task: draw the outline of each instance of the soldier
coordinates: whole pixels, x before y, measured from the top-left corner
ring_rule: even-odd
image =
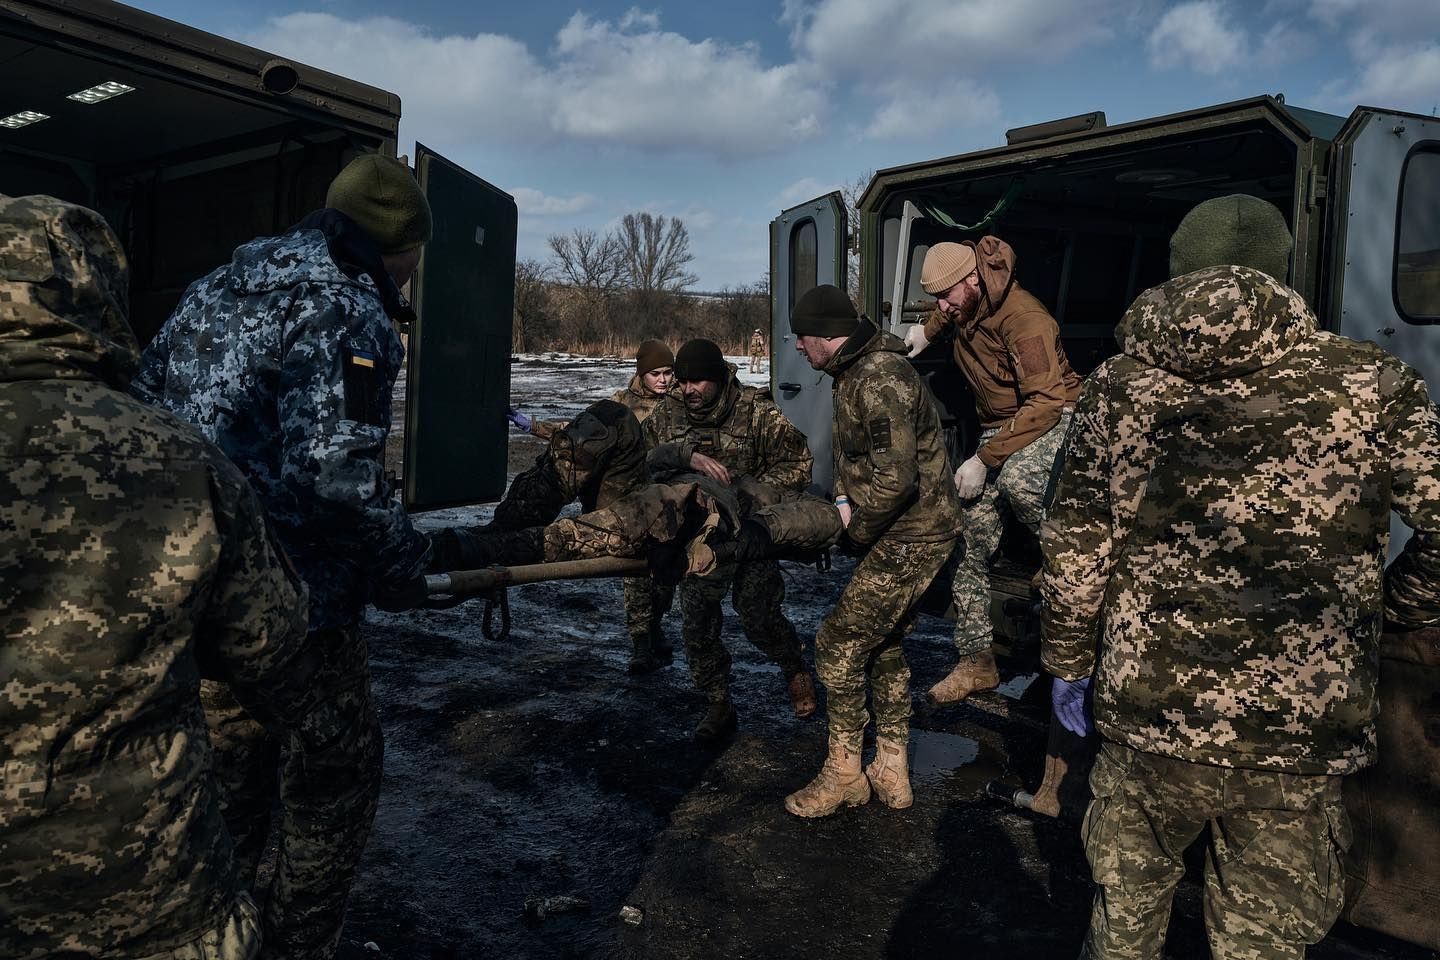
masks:
[[[799,493],[809,484],[812,459],[804,437],[781,413],[766,392],[740,384],[716,343],[697,338],[682,345],[675,358],[674,371],[678,386],[643,424],[651,476],[658,481],[678,473],[697,471],[726,486],[747,478],[778,490]],[[694,733],[698,741],[714,741],[734,730],[737,720],[730,692],[730,657],[721,640],[721,600],[733,581],[733,604],[747,638],[782,668],[795,716],[806,719],[816,711],[814,688],[803,662],[799,638],[783,612],[784,585],[776,560],[767,557],[740,563],[712,577],[688,578],[681,583],[682,630],[692,677],[710,704]]]
[[[120,956],[178,960],[250,960],[260,952],[260,915],[234,863],[212,776],[199,695],[200,674],[223,677],[252,711],[293,742],[317,771],[334,770],[338,736],[331,710],[316,697],[316,661],[305,643],[305,589],[269,542],[263,513],[239,471],[189,426],[124,394],[139,350],[126,318],[128,276],[120,243],[97,213],[51,197],[0,198],[0,505],[0,623],[3,627],[4,681],[0,693],[0,852],[0,954],[9,957]]]
[[[1301,296],[1283,285],[1292,243],[1281,212],[1255,197],[1229,196],[1199,204],[1171,238],[1171,280],[1139,296],[1116,329],[1122,351],[1092,373],[1077,406],[1052,506],[1043,526],[1043,663],[1054,676],[1056,712],[1070,730],[1086,731],[1085,697],[1094,674],[1093,705],[1103,744],[1090,776],[1093,797],[1082,831],[1097,888],[1084,954],[1091,957],[1155,957],[1162,949],[1173,892],[1185,869],[1180,853],[1210,825],[1204,890],[1206,927],[1215,957],[1298,958],[1325,935],[1341,909],[1350,826],[1341,798],[1341,777],[1375,762],[1379,636],[1383,623],[1402,630],[1440,621],[1440,425],[1419,374],[1378,347],[1322,331]],[[1387,573],[1384,568],[1392,508],[1416,531]]]
[[[921,275],[923,289],[937,298],[938,309],[924,323],[908,330],[909,356],[915,356],[947,328],[953,335],[953,356],[975,395],[982,432],[977,450],[956,470],[953,478],[963,505],[965,549],[955,569],[952,590],[957,616],[954,636],[959,659],[952,671],[927,692],[931,704],[948,704],[999,685],[999,676],[991,646],[994,630],[990,610],[989,562],[1000,542],[1007,510],[1037,532],[1054,463],[1082,382],[1068,364],[1055,320],[1038,300],[1014,281],[1015,253],[1001,239],[986,235],[977,242],[938,243],[927,251]]]
[[[761,373],[761,365],[765,355],[765,341],[761,329],[756,327],[751,336],[749,342],[749,373]]]
[[[908,775],[909,671],[901,642],[913,623],[919,599],[952,553],[960,527],[960,508],[946,456],[937,409],[905,355],[905,343],[858,316],[845,292],[824,284],[806,293],[796,305],[790,320],[799,350],[813,367],[834,377],[833,446],[835,453],[834,499],[846,527],[841,546],[860,559],[850,582],[820,628],[815,641],[817,672],[828,694],[829,744],[827,757],[818,775],[805,787],[785,798],[786,809],[801,817],[822,817],[869,800],[872,788],[890,808],[908,808],[913,801]],[[862,773],[860,762],[865,725],[867,680],[876,729],[876,756]]]
[[[367,652],[358,628],[367,595],[385,609],[404,609],[423,602],[430,540],[414,529],[386,480],[383,459],[391,418],[391,392],[404,352],[392,322],[412,316],[398,289],[413,272],[432,225],[427,201],[402,161],[366,154],[349,163],[330,184],[325,209],[310,214],[288,233],[242,244],[230,263],[191,285],[147,352],[132,392],[193,422],[236,463],[254,486],[282,545],[309,588],[309,646],[324,663],[321,678],[329,704],[346,719],[352,765],[342,774],[307,770],[293,754],[285,759],[280,788],[291,813],[278,826],[279,857],[266,912],[267,951],[279,958],[330,958],[337,945],[349,889],[375,813],[382,773],[382,735],[370,697]],[[264,846],[277,766],[277,749],[223,686],[206,686],[206,707],[219,765],[228,783],[226,814],[247,876],[252,876]]]

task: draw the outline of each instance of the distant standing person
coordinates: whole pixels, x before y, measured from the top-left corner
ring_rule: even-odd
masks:
[[[825,618],[815,638],[816,670],[828,693],[829,751],[820,772],[808,785],[785,798],[786,809],[800,817],[826,817],[843,806],[867,803],[873,790],[891,808],[908,808],[913,801],[908,768],[910,673],[901,642],[913,624],[920,598],[953,551],[960,528],[960,507],[951,478],[937,408],[906,356],[905,343],[859,316],[844,290],[824,284],[806,293],[796,305],[790,321],[797,348],[812,366],[834,378],[833,431],[835,504],[846,526],[841,547],[861,558],[833,610]],[[876,727],[875,759],[861,772],[861,752],[867,719],[867,689]]]
[[[948,328],[953,336],[953,358],[972,388],[982,429],[978,449],[956,469],[953,480],[963,506],[965,550],[956,568],[951,590],[956,608],[955,643],[959,659],[952,671],[929,690],[926,698],[933,704],[956,703],[973,693],[996,688],[1000,680],[993,652],[989,563],[999,545],[1008,511],[1037,533],[1056,457],[1082,384],[1063,351],[1057,323],[1040,301],[1015,282],[1015,253],[1007,243],[992,235],[975,242],[941,242],[927,250],[921,273],[922,288],[937,299],[938,306],[924,324],[913,326],[907,333],[910,357],[917,354]]]
[[[749,373],[759,373],[766,353],[765,340],[761,329],[756,328],[751,335],[749,343]]]
[[[1120,351],[1092,373],[1077,406],[1052,506],[1043,526],[1043,664],[1056,678],[1052,695],[1060,721],[1078,733],[1089,728],[1084,699],[1089,689],[1103,745],[1089,777],[1093,796],[1081,830],[1097,888],[1083,956],[1102,959],[1160,956],[1186,847],[1208,830],[1203,914],[1213,957],[1298,959],[1327,933],[1341,910],[1351,829],[1342,797],[1342,778],[1376,762],[1380,632],[1412,629],[1440,622],[1440,424],[1420,374],[1378,346],[1322,331],[1303,298],[1284,284],[1292,242],[1280,210],[1257,198],[1237,195],[1205,201],[1185,216],[1171,241],[1171,280],[1140,295],[1116,327]],[[1392,509],[1415,531],[1402,553],[1385,569]]]

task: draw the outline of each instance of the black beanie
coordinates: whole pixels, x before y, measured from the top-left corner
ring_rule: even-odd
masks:
[[[1170,241],[1170,272],[1172,278],[1211,266],[1236,265],[1259,269],[1284,284],[1287,279],[1293,242],[1282,212],[1271,203],[1249,195],[1234,194],[1205,201],[1193,208],[1180,223]]]
[[[714,342],[706,339],[694,339],[683,344],[675,355],[673,370],[676,380],[725,382],[728,378],[729,368],[721,350]]]
[[[815,287],[805,293],[795,305],[790,318],[790,327],[795,336],[813,336],[827,338],[848,337],[856,330],[858,315],[847,294],[835,286],[826,284]]]

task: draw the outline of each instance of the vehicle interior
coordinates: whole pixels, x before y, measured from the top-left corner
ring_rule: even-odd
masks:
[[[383,140],[344,131],[331,122],[298,114],[283,97],[296,82],[295,69],[282,63],[254,77],[255,97],[229,96],[179,77],[168,77],[73,44],[64,48],[27,33],[25,24],[0,17],[0,192],[12,195],[46,193],[98,209],[117,231],[131,258],[131,323],[144,343],[155,333],[188,284],[226,260],[236,245],[252,237],[279,232],[322,203],[329,180],[360,148],[378,149]],[[273,94],[274,106],[265,104],[265,93]]]
[[[886,197],[879,215],[881,283],[866,295],[880,315],[890,319],[897,270],[905,277],[901,324],[922,322],[935,305],[918,281],[925,252],[934,243],[995,234],[1016,250],[1016,280],[1049,307],[1058,322],[1069,362],[1082,377],[1118,350],[1114,328],[1138,293],[1169,279],[1169,238],[1185,214],[1201,200],[1241,192],[1272,201],[1291,223],[1298,193],[1304,186],[1297,142],[1261,119],[1236,125],[1216,125],[1161,139],[1154,138],[1088,151],[1081,147],[1050,160],[1028,163],[1022,150],[1012,162],[990,163],[897,189]],[[952,344],[948,339],[932,344],[916,361],[941,406],[953,459],[957,464],[974,452],[979,432],[972,395],[952,359]],[[1039,565],[1038,543],[1024,526],[1012,520],[992,568],[996,581],[1015,580],[1015,596],[1028,597],[1029,577]],[[899,250],[907,201],[913,208],[905,252]],[[1017,627],[1025,618],[1021,610],[1014,619]]]

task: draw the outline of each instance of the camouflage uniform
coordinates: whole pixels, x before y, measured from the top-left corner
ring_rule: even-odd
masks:
[[[1384,619],[1403,629],[1440,620],[1440,425],[1419,374],[1378,347],[1322,332],[1300,296],[1256,269],[1217,266],[1185,275],[1142,294],[1117,328],[1123,352],[1096,369],[1078,402],[1053,505],[1042,527],[1045,667],[1067,681],[1094,675],[1094,712],[1107,749],[1091,774],[1095,800],[1086,816],[1085,839],[1099,885],[1087,948],[1096,957],[1158,956],[1171,892],[1182,871],[1179,853],[1207,819],[1212,826],[1205,915],[1217,956],[1297,957],[1333,923],[1342,893],[1336,862],[1348,844],[1349,828],[1338,799],[1338,777],[1374,762],[1378,636]],[[1417,531],[1388,573],[1384,571],[1391,508]]]
[[[752,335],[749,342],[749,370],[753,373],[760,372],[761,364],[765,357],[765,339],[757,330]]]
[[[0,198],[0,545],[0,610],[5,668],[0,704],[0,954],[8,957],[119,956],[177,960],[249,960],[259,951],[259,913],[237,875],[214,784],[199,694],[201,672],[222,677],[276,732],[293,731],[308,763],[326,764],[329,709],[317,696],[305,636],[305,589],[269,541],[261,508],[239,472],[209,443],[171,414],[142,405],[122,392],[136,366],[137,345],[126,321],[127,281],[122,248],[98,214],[46,197]]]
[[[951,477],[936,406],[906,358],[906,344],[862,319],[859,327],[824,368],[835,380],[832,422],[836,496],[847,495],[853,508],[845,536],[856,546],[869,549],[816,636],[816,669],[827,690],[831,741],[858,755],[867,721],[866,682],[879,736],[904,744],[908,739],[910,709],[909,672],[901,641],[914,622],[916,603],[953,551],[960,526],[959,503]]]
[[[739,384],[732,369],[712,407],[692,412],[678,394],[667,395],[643,425],[652,476],[659,480],[690,470],[690,459],[697,451],[718,460],[730,471],[733,484],[749,479],[781,491],[799,492],[809,484],[812,458],[803,435],[784,417],[767,392]],[[787,679],[804,671],[800,640],[783,612],[784,584],[776,561],[768,558],[738,565],[727,564],[710,577],[684,579],[679,588],[687,659],[695,684],[713,704],[729,699],[730,658],[721,641],[722,599],[728,590],[746,637],[777,664]]]
[[[310,589],[310,647],[323,664],[319,678],[350,761],[333,769],[306,768],[292,755],[278,773],[285,817],[278,826],[279,858],[266,909],[267,952],[292,958],[329,957],[336,947],[355,867],[373,821],[382,777],[382,735],[370,697],[367,654],[357,626],[367,594],[376,584],[406,582],[422,572],[429,555],[429,540],[413,528],[384,476],[383,455],[391,420],[391,392],[404,352],[388,315],[404,306],[369,239],[338,212],[324,210],[284,236],[258,239],[236,249],[232,262],[193,284],[144,356],[133,392],[199,426],[246,475],[265,507],[278,538]],[[271,772],[248,766],[274,756],[260,729],[224,691],[206,690],[212,738],[225,785],[252,784],[249,794],[227,797],[227,816],[242,839],[264,832],[274,790],[262,783]]]

